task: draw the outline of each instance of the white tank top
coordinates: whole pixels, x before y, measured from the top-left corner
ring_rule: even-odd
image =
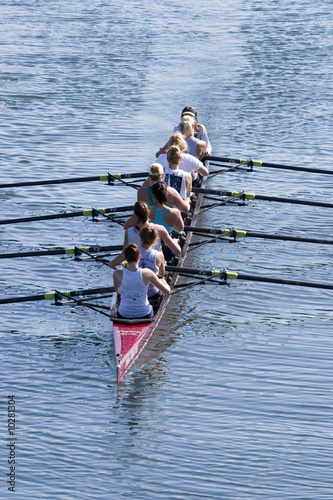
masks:
[[[137,245],[138,246],[140,246],[140,234],[135,231],[135,227],[129,227],[131,228],[127,229],[127,234],[128,244],[133,243]]]
[[[140,237],[139,233],[136,232],[134,227],[131,227],[127,230],[127,234],[128,244],[133,243],[139,246],[140,250],[142,249],[141,244]],[[155,242],[153,246],[153,248],[159,251],[163,250],[162,249],[161,241],[159,237],[158,237]],[[149,226],[153,228],[154,224],[149,222]]]
[[[143,282],[142,275],[142,269],[138,269],[133,272],[125,268],[123,271],[123,277],[121,285],[119,287],[119,292],[121,296],[121,300],[119,308],[119,313],[126,318],[139,318],[150,314],[152,308],[149,303],[147,294],[148,286]]]
[[[140,246],[141,259],[140,259],[139,263],[139,267],[142,268],[146,268],[150,269],[157,275],[159,269],[156,263],[157,250],[151,249],[144,249],[146,248]],[[148,290],[148,297],[152,297],[154,295],[158,293],[158,289],[155,287],[151,285],[149,285]]]
[[[163,181],[169,186],[175,189],[176,189],[182,198],[186,198],[186,184],[184,176],[184,171],[180,169],[174,170],[172,170],[168,165],[165,169]]]

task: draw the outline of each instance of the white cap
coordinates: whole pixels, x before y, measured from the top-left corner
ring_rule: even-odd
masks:
[[[162,165],[158,163],[155,163],[151,165],[149,169],[149,174],[152,175],[163,175],[164,173],[164,169]],[[152,167],[154,167],[154,173],[152,173]]]

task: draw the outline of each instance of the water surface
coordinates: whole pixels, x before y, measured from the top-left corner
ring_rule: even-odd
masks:
[[[331,291],[235,280],[227,286],[201,285],[173,297],[160,327],[137,367],[117,389],[113,364],[111,324],[107,318],[85,308],[56,307],[45,301],[1,306],[1,398],[4,410],[1,419],[1,498],[8,498],[7,395],[15,394],[17,405],[17,456],[16,497],[24,500],[141,499],[328,499],[332,497],[332,295]],[[331,169],[332,140],[330,105],[332,92],[331,5],[328,1],[259,1],[153,2],[58,1],[49,3],[34,0],[4,1],[1,9],[4,23],[1,68],[2,182],[146,171],[159,147],[165,143],[185,104],[197,107],[199,119],[207,126],[214,154],[236,158],[253,158],[275,163]],[[186,266],[224,269],[288,279],[332,283],[332,246],[247,238],[234,243],[213,243],[189,253]],[[56,289],[71,290],[111,285],[112,271],[93,261],[75,262],[70,256],[1,260],[1,297],[38,294]],[[5,189],[0,191],[1,219],[131,204],[135,201],[136,190],[126,187],[109,187],[102,182]],[[202,213],[201,226],[224,227],[333,239],[332,215],[329,209],[255,201],[243,206],[227,205]],[[15,252],[64,246],[121,244],[123,233],[118,224],[97,223],[86,217],[0,226],[1,252]],[[231,172],[211,179],[209,187],[331,202],[333,176],[262,168],[249,172]]]

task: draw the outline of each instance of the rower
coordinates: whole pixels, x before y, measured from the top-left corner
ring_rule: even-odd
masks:
[[[190,173],[183,170],[179,168],[182,158],[180,150],[177,146],[171,146],[168,150],[167,154],[167,158],[168,164],[164,172],[164,177],[163,179],[166,184],[176,189],[179,193],[182,198],[185,199],[190,197],[192,188],[192,178]]]
[[[159,181],[162,181],[164,175],[164,171],[163,167],[159,163],[155,163],[149,167],[149,175],[143,184],[139,189],[137,195],[137,200],[142,201],[146,203],[150,206],[152,206],[153,202],[151,191],[153,184]],[[187,212],[190,208],[188,200],[183,200],[178,192],[172,187],[167,187],[167,205],[171,207],[175,206],[179,210],[182,212]]]
[[[193,118],[195,123],[194,128],[194,137],[203,141],[206,143],[205,154],[206,155],[210,156],[212,151],[212,147],[207,133],[206,127],[202,124],[197,122],[197,112],[195,108],[191,106],[186,106],[182,111],[181,116],[181,120],[185,116],[189,116]],[[167,151],[167,143],[156,153],[156,158]],[[182,132],[180,124],[174,127],[173,133],[178,132]]]
[[[153,247],[161,251],[162,243],[170,248],[174,254],[178,255],[181,253],[181,249],[176,240],[171,238],[170,235],[164,226],[149,221],[149,208],[147,204],[142,202],[136,202],[134,206],[134,216],[137,219],[131,218],[125,222],[124,226],[125,232],[125,239],[124,244],[125,246],[130,243],[140,244],[140,233],[143,227],[151,227],[156,229],[158,237]],[[134,226],[131,224],[135,220]]]
[[[203,176],[208,176],[208,170],[199,159],[185,152],[187,148],[187,144],[181,132],[177,131],[170,135],[169,140],[167,144],[167,151],[172,146],[178,146],[181,152],[181,162],[179,168],[187,172],[192,173],[192,180],[194,180],[198,177],[197,173]],[[158,162],[163,166],[164,170],[168,165],[167,153],[164,153],[158,156]]]
[[[154,317],[154,311],[148,300],[148,287],[150,284],[158,289],[164,294],[169,294],[171,290],[164,278],[159,279],[155,273],[151,269],[143,268],[139,268],[139,263],[141,256],[140,251],[138,246],[134,244],[130,244],[125,248],[124,253],[127,263],[127,268],[120,270],[115,270],[113,276],[115,290],[120,296],[120,304],[118,310],[118,317],[130,319],[135,318],[150,318]]]
[[[152,196],[153,204],[150,209],[150,217],[152,222],[163,225],[167,230],[170,235],[173,230],[178,233],[183,232],[184,228],[184,224],[180,212],[177,208],[172,208],[167,206],[167,185],[163,182],[159,181],[152,185]]]
[[[181,214],[177,208],[171,208],[166,206],[167,198],[167,185],[163,182],[156,182],[152,187],[152,196],[154,204],[150,209],[150,217],[153,223],[156,223],[164,226],[170,235],[177,238],[183,234],[184,224]],[[170,261],[174,254],[168,247],[163,246],[162,248],[166,261]]]
[[[181,132],[184,136],[185,140],[187,144],[187,152],[201,160],[205,154],[206,146],[206,142],[198,139],[194,135],[194,131],[195,123],[194,119],[190,116],[184,115],[180,123]]]
[[[139,262],[139,268],[146,268],[150,269],[157,275],[159,279],[164,278],[165,274],[165,262],[163,253],[154,247],[156,241],[158,237],[156,229],[148,226],[142,228],[140,232],[140,243],[139,247],[141,255],[141,258]],[[149,284],[148,291],[148,296],[149,300],[153,300],[158,297],[162,293],[155,287]]]
[[[131,243],[135,243],[140,247],[141,242],[140,239],[140,234],[142,229],[147,227],[155,229],[157,233],[157,239],[154,241],[153,248],[159,251],[162,251],[162,244],[170,248],[171,252],[175,255],[179,255],[181,253],[181,249],[176,240],[171,237],[164,226],[149,222],[149,208],[146,203],[140,202],[136,202],[134,206],[134,213],[124,224],[125,233],[124,240],[124,248]],[[125,261],[124,250],[116,257],[110,261],[108,265],[114,269]]]

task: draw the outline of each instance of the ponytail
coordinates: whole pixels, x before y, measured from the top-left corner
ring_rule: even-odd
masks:
[[[134,214],[140,219],[138,220],[144,224],[148,220],[149,214],[149,209],[147,204],[143,202],[136,202],[134,206]]]
[[[160,204],[165,205],[167,202],[167,185],[163,182],[158,181],[150,188],[152,189],[152,193]]]

